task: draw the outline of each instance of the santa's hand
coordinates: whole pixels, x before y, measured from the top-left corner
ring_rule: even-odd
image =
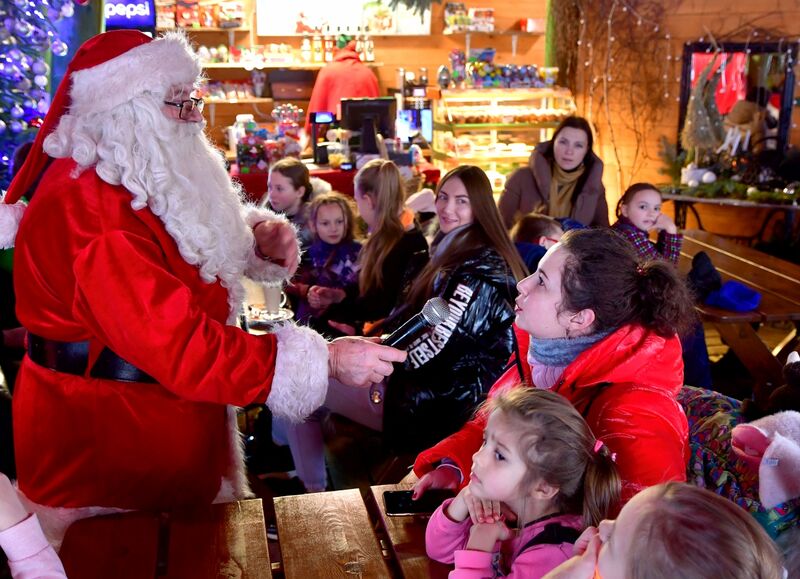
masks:
[[[298,242],[293,228],[286,223],[278,221],[264,221],[255,225],[253,229],[257,250],[263,258],[267,259],[287,269],[290,277],[296,272],[298,265]]]
[[[407,354],[403,351],[379,344],[379,338],[341,337],[329,343],[329,370],[330,376],[349,386],[366,387],[373,383],[378,383],[391,374],[393,370],[392,362],[404,362]]]

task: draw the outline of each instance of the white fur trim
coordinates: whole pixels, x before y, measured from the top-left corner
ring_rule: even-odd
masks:
[[[79,520],[91,517],[129,512],[129,509],[93,506],[72,508],[50,507],[36,503],[27,498],[21,491],[16,489],[22,503],[29,512],[36,514],[46,538],[56,551],[60,549],[65,533],[71,524]]]
[[[8,249],[14,247],[15,238],[23,215],[27,206],[21,201],[13,204],[4,204],[0,199],[0,249]]]
[[[320,195],[332,192],[333,189],[331,184],[324,180],[320,178],[311,176],[310,181],[312,188],[312,193],[311,198],[313,199]]]
[[[185,84],[192,85],[203,72],[200,63],[183,32],[170,32],[155,40],[138,46],[117,57],[91,68],[74,72],[71,76],[72,82],[70,93],[70,114],[83,115],[111,110],[135,97],[148,92],[162,96],[171,86]]]
[[[245,275],[255,281],[268,283],[282,281],[288,281],[290,276],[288,270],[269,261],[260,258],[255,254],[255,244],[252,250],[248,256]],[[267,221],[283,223],[295,229],[293,224],[284,216],[273,212],[267,209],[259,208],[252,205],[245,205],[243,212],[243,217],[246,223],[251,230],[256,225],[261,222]],[[298,264],[300,252],[299,245],[298,245]]]
[[[247,479],[244,458],[244,439],[238,427],[237,408],[233,406],[227,406],[229,444],[231,461],[229,473],[223,479],[214,503],[225,503],[255,497]]]
[[[277,358],[271,391],[266,403],[275,415],[285,417],[294,422],[301,422],[312,412],[324,404],[328,386],[328,349],[326,340],[312,329],[292,324],[287,324],[279,327],[275,332],[278,344]]]

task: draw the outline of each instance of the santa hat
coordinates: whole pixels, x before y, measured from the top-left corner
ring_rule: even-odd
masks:
[[[82,45],[71,62],[53,100],[28,156],[20,171],[13,180],[0,206],[0,248],[12,247],[24,208],[20,199],[35,186],[47,166],[49,158],[42,148],[45,138],[56,129],[63,116],[68,113],[78,116],[110,110],[144,93],[164,93],[173,85],[192,84],[201,73],[201,66],[184,33],[171,32],[154,40],[141,32],[133,30],[122,30],[103,33],[90,39]]]

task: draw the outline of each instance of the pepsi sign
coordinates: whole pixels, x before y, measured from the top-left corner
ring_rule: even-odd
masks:
[[[104,7],[105,17],[106,29],[133,29],[154,28],[156,20],[154,0],[107,0]]]

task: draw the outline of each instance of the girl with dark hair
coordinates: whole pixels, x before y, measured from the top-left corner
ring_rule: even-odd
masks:
[[[555,131],[552,139],[539,144],[532,153],[527,167],[520,168],[509,177],[499,202],[499,209],[506,227],[510,229],[520,216],[535,211],[554,217],[567,217],[589,226],[608,226],[608,208],[602,181],[603,163],[592,151],[593,141],[592,131],[588,122],[582,117],[572,116],[563,120]]]
[[[403,367],[397,369],[387,388],[383,425],[385,437],[398,450],[415,452],[461,427],[485,396],[494,380],[501,374],[512,351],[513,333],[513,303],[516,283],[527,275],[527,271],[504,227],[493,199],[491,182],[479,167],[464,165],[451,170],[441,180],[437,188],[435,205],[440,228],[431,248],[431,260],[412,284],[406,303],[395,311],[385,326],[390,331],[419,311],[428,299],[438,296],[449,302],[451,313],[449,319],[412,343],[407,349],[409,356]]]
[[[309,169],[299,159],[292,157],[287,157],[273,164],[269,171],[267,195],[262,201],[262,205],[276,212],[284,214],[297,228],[299,240],[303,249],[307,248],[313,237],[307,223],[308,211],[308,205],[312,192]]]
[[[661,211],[662,199],[660,192],[650,183],[635,183],[628,188],[618,202],[616,209],[617,220],[612,228],[631,243],[641,259],[661,259],[677,265],[683,238],[672,219]],[[654,243],[650,241],[650,231],[658,231],[658,241]]]
[[[530,387],[549,389],[566,397],[585,418],[595,436],[603,440],[616,455],[623,486],[624,501],[643,488],[670,480],[685,481],[688,450],[687,420],[676,398],[684,380],[679,335],[694,322],[693,298],[670,264],[659,261],[639,262],[629,244],[609,229],[570,230],[543,258],[536,273],[520,282],[516,306],[519,346],[526,354],[494,384],[490,397],[522,383]],[[455,434],[417,457],[414,473],[423,477],[417,487],[417,495],[428,488],[458,487],[469,472],[473,454],[480,445],[486,419],[479,415]]]

